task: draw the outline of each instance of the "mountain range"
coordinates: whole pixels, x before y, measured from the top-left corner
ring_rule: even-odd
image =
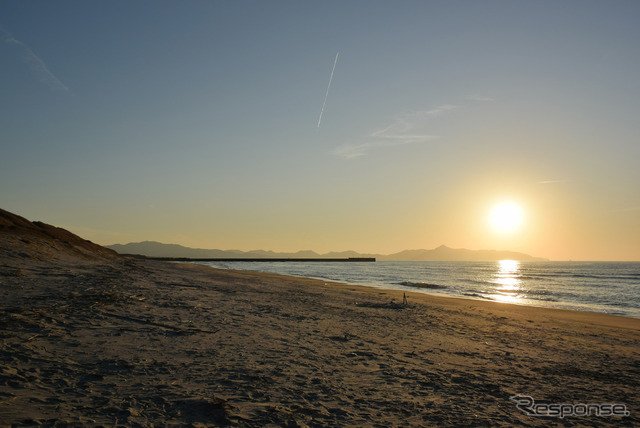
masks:
[[[424,249],[408,250],[388,255],[380,254],[364,254],[353,251],[331,252],[324,254],[320,254],[310,250],[299,251],[294,253],[267,251],[263,250],[244,251],[236,250],[202,249],[191,248],[175,244],[168,244],[152,241],[111,245],[107,247],[121,254],[134,254],[152,257],[217,258],[338,258],[361,257],[373,257],[378,260],[411,261],[484,261],[503,260],[507,259],[525,261],[546,261],[547,259],[532,256],[524,253],[509,251],[485,250],[454,249],[443,245],[431,250]]]

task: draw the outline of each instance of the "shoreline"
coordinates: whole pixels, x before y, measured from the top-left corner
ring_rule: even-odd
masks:
[[[448,295],[432,293],[427,291],[420,291],[385,288],[375,285],[353,284],[314,277],[299,276],[265,272],[233,269],[223,269],[205,265],[198,265],[216,270],[250,274],[279,276],[292,281],[303,279],[322,282],[326,285],[332,285],[353,292],[357,291],[367,293],[374,290],[385,294],[393,300],[403,301],[403,292],[413,303],[428,304],[453,305],[462,304],[466,306],[481,306],[487,305],[486,309],[502,310],[502,304],[507,306],[506,312],[534,312],[541,310],[539,316],[548,316],[562,319],[587,321],[591,323],[632,329],[640,331],[640,318],[617,314],[613,314],[583,310],[555,307],[548,307],[508,302],[502,302],[468,296]],[[521,311],[520,308],[528,308]],[[552,311],[545,315],[546,311]],[[632,320],[627,322],[623,320]]]
[[[334,282],[256,272],[222,270],[203,265],[122,259],[115,262],[84,265],[31,266],[18,275],[0,276],[0,351],[4,364],[0,369],[0,422],[18,424],[55,422],[82,425],[108,425],[151,426],[160,421],[166,425],[297,426],[315,427],[356,425],[379,426],[469,425],[496,426],[565,424],[633,426],[640,423],[640,399],[635,388],[640,382],[640,319],[551,308],[541,308],[407,292],[408,305],[402,305],[403,293]],[[525,415],[510,398],[520,394],[542,403],[620,403],[629,411],[631,416],[542,418]]]
[[[440,297],[446,297],[471,300],[481,302],[486,302],[519,306],[541,308],[575,311],[629,318],[640,320],[640,313],[636,316],[629,314],[639,312],[630,310],[625,313],[625,310],[621,308],[610,309],[611,312],[605,312],[606,309],[598,310],[598,307],[592,304],[581,304],[577,302],[553,302],[556,304],[539,305],[536,300],[525,299],[521,302],[515,301],[509,302],[479,295],[473,296],[458,292],[436,291],[418,286],[413,286],[378,283],[364,284],[363,282],[355,283],[337,280],[329,280],[323,277],[295,275],[297,274],[278,273],[281,275],[296,278],[305,278],[340,283],[346,286],[355,285],[380,290],[385,290],[402,293],[405,292],[420,295],[426,295]],[[216,267],[211,265],[194,261],[194,264],[225,270],[261,273],[270,273],[263,271],[257,270]],[[436,285],[437,288],[441,288],[453,290],[450,286],[442,286]]]

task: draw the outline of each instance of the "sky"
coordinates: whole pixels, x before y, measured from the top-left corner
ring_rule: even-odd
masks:
[[[323,252],[349,250],[384,254],[443,245],[456,248],[512,250],[557,260],[640,260],[640,25],[640,1],[346,1],[66,1],[0,0],[0,207],[25,217],[60,226],[102,245],[150,240],[201,248]],[[519,207],[519,226],[503,230],[489,216],[496,205],[507,202]]]

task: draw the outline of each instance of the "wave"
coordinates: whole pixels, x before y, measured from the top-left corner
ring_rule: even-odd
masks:
[[[558,302],[559,300],[553,297],[549,296],[550,297],[535,297],[535,300],[543,301],[548,302]]]
[[[444,289],[449,288],[443,285],[430,283],[418,282],[403,281],[403,282],[398,283],[399,285],[417,288],[428,289]]]
[[[513,290],[507,289],[498,289],[494,291],[496,292],[496,293],[504,295],[513,295],[518,294],[522,292],[522,290],[517,289]]]
[[[533,263],[522,263],[518,271],[508,274],[502,271],[493,263],[457,263],[385,262],[366,264],[323,264],[311,263],[257,264],[228,262],[211,264],[219,268],[272,271],[288,275],[296,275],[352,284],[371,285],[375,287],[429,292],[492,301],[502,300],[499,295],[517,297],[517,303],[600,311],[605,307],[607,312],[640,318],[640,263],[571,263],[557,262],[545,264]],[[517,285],[513,291],[503,289],[496,283],[506,277]]]
[[[483,299],[488,300],[495,300],[493,298],[476,293],[466,292],[468,293],[461,293],[465,296],[474,297]]]
[[[572,274],[571,277],[578,278],[587,278],[600,279],[623,280],[631,280],[640,279],[640,275],[634,274],[613,274],[609,275],[595,274]]]
[[[621,282],[625,283],[631,281],[636,281],[640,279],[640,275],[636,274],[598,274],[576,273],[543,273],[539,274],[535,273],[525,273],[515,277],[518,279],[532,281],[537,281],[556,280],[558,281],[575,279],[598,280]]]
[[[547,274],[524,274],[517,277],[518,279],[529,280],[543,281],[549,278],[556,278],[560,277],[559,275]]]

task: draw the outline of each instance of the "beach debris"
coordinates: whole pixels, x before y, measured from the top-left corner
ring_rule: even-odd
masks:
[[[37,338],[38,337],[40,337],[40,334],[36,334],[32,336],[27,339],[26,342],[29,342]]]
[[[392,301],[384,303],[374,302],[355,302],[356,306],[371,308],[394,309],[405,309],[409,307],[407,304],[399,303],[394,300],[390,300]]]
[[[328,338],[331,340],[341,342],[346,342],[353,339],[357,339],[359,337],[344,331],[343,335],[339,335],[329,336]]]

